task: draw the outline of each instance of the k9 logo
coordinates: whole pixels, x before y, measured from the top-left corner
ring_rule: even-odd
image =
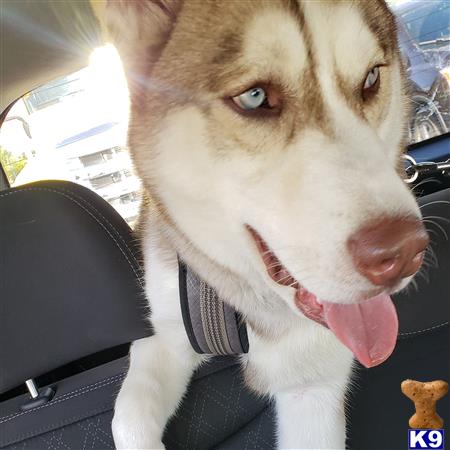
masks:
[[[444,430],[442,429],[433,430],[415,429],[408,429],[408,447],[410,450],[415,449],[444,449]]]

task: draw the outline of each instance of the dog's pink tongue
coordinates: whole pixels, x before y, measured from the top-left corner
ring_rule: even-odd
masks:
[[[342,343],[348,347],[365,367],[369,368],[380,364],[390,356],[394,349],[398,332],[398,321],[396,311],[391,299],[388,294],[382,294],[356,304],[340,304],[323,302],[325,320],[328,326]]]

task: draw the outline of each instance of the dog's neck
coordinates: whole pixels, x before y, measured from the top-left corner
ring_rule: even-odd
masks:
[[[221,266],[191,244],[185,235],[163,214],[148,209],[142,224],[145,265],[146,292],[152,312],[151,319],[155,320],[155,325],[166,327],[180,326],[180,314],[173,315],[173,307],[159,311],[152,310],[152,298],[158,298],[158,305],[179,304],[179,257],[208,284],[215,289],[219,297],[239,311],[246,322],[249,345],[248,353],[241,356],[246,384],[261,395],[291,386],[302,382],[299,376],[305,367],[315,367],[315,352],[309,352],[307,343],[317,345],[319,349],[332,347],[338,342],[326,329],[303,316],[294,314],[285,302],[268,288],[257,290],[251,287],[247,280]],[[350,367],[351,353],[344,347],[339,344],[336,348],[336,354],[342,354],[342,360]],[[283,371],[286,364],[293,364],[295,369],[289,373]],[[304,382],[309,382],[311,370],[304,372]],[[274,362],[268,365],[267,361]]]
[[[157,208],[144,212],[142,227],[144,244],[146,248],[146,272],[149,264],[155,263],[155,259],[167,258],[172,263],[167,265],[171,272],[170,277],[178,277],[178,271],[174,266],[173,261],[179,257],[210,286],[214,288],[221,299],[229,304],[241,313],[249,326],[259,337],[271,339],[286,332],[293,326],[298,327],[306,319],[293,315],[283,300],[261,282],[257,288],[253,287],[244,279],[237,274],[217,263],[192,244],[179,228],[174,223],[169,216]],[[152,241],[152,245],[146,245],[147,240]]]

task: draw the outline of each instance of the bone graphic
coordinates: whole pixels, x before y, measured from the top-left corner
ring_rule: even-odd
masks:
[[[419,429],[439,429],[443,428],[444,420],[436,413],[436,402],[448,393],[448,383],[444,381],[439,380],[428,382],[422,382],[408,379],[401,383],[401,391],[414,403],[416,412],[409,420],[409,424],[410,428]]]

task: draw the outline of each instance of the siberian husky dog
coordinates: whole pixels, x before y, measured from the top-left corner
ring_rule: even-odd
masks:
[[[402,180],[401,158],[407,113],[405,81],[397,45],[395,20],[383,0],[109,0],[105,12],[107,28],[122,57],[130,89],[131,107],[129,146],[147,196],[141,219],[145,264],[145,283],[155,335],[132,343],[129,369],[116,403],[112,429],[117,448],[162,448],[162,434],[167,421],[175,412],[194,370],[206,359],[192,350],[185,332],[179,306],[178,265],[179,256],[246,319],[250,349],[242,359],[243,376],[251,389],[276,400],[277,444],[280,448],[345,448],[344,397],[354,356],[367,368],[382,363],[393,351],[398,330],[397,315],[389,295],[405,287],[420,267],[428,240],[416,201]]]

